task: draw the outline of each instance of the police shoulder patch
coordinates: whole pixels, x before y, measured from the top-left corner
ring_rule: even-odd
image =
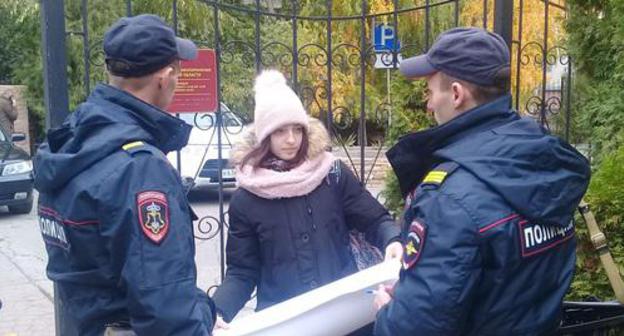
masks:
[[[156,244],[160,244],[166,236],[169,229],[169,208],[166,196],[163,192],[157,191],[144,191],[137,194],[136,200],[140,226],[146,237]]]
[[[163,152],[161,152],[154,146],[142,141],[135,141],[127,143],[121,147],[121,148],[132,156],[137,155],[135,154],[143,152],[150,153],[156,155]]]
[[[404,246],[403,262],[403,266],[406,270],[410,268],[417,263],[422,253],[424,247],[426,235],[426,226],[422,224],[416,220],[413,220],[408,229],[407,235]]]
[[[431,185],[438,186],[442,184],[446,178],[456,170],[459,166],[457,163],[450,161],[441,164],[437,166],[426,175],[422,182],[422,185]]]

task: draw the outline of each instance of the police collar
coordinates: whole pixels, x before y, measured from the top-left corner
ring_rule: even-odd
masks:
[[[478,106],[466,112],[444,124],[425,130],[409,134],[400,138],[398,142],[393,147],[389,149],[386,155],[398,179],[401,192],[404,197],[417,186],[432,166],[440,162],[440,158],[435,157],[434,152],[469,135],[498,126],[503,123],[519,118],[516,112],[511,109],[511,96],[509,94]]]

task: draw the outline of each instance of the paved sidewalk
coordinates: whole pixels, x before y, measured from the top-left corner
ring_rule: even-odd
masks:
[[[45,335],[54,335],[53,301],[52,296],[53,291],[51,282],[45,278],[45,267],[46,263],[44,246],[37,229],[33,229],[37,224],[35,217],[30,215],[11,216],[0,211],[0,298],[2,305],[0,312],[0,336]]]

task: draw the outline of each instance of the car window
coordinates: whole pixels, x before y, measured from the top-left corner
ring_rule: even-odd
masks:
[[[0,142],[7,142],[8,140],[0,126]]]

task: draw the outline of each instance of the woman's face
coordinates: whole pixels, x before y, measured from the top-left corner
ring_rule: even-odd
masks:
[[[296,124],[289,124],[275,130],[270,136],[270,152],[278,158],[282,160],[289,161],[295,158],[301,146],[303,138],[304,130],[303,126]]]

